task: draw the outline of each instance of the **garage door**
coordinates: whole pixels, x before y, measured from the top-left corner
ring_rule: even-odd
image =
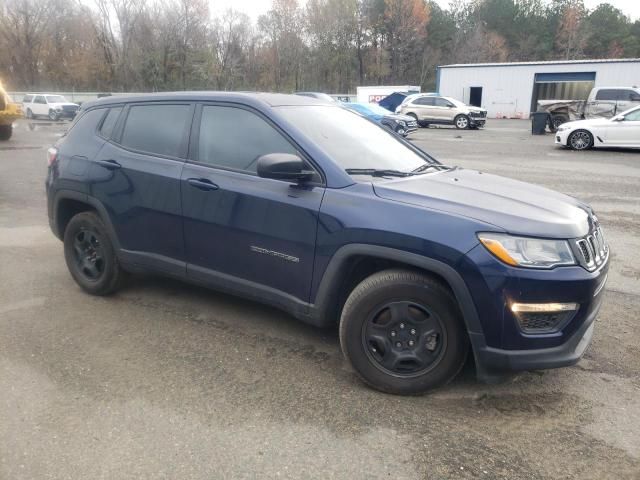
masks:
[[[535,73],[533,93],[532,98],[531,111],[537,111],[537,100],[586,100],[590,91],[594,87],[596,72],[568,72],[566,73]]]

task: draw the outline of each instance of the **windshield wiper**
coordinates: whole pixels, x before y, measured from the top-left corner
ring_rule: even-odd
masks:
[[[376,169],[354,168],[348,168],[344,170],[349,174],[368,175],[376,177],[390,176],[405,177],[413,175],[413,172],[405,172],[397,170],[389,169]]]
[[[422,165],[421,165],[412,171],[412,173],[418,173],[423,172],[431,168],[439,169],[443,169],[447,170],[451,168],[451,167],[442,164],[430,163],[426,163]]]

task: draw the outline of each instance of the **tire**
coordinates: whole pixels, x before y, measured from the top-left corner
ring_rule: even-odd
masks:
[[[33,113],[31,109],[27,108],[26,113],[26,115],[25,113],[27,119],[32,119],[34,118]]]
[[[363,280],[349,295],[342,312],[339,333],[342,350],[360,378],[367,384],[375,389],[392,394],[420,394],[449,382],[459,373],[465,362],[469,348],[469,342],[457,303],[447,288],[433,278],[408,270],[395,269],[378,272]]]
[[[95,212],[83,212],[76,215],[71,219],[64,232],[64,252],[67,266],[73,278],[80,287],[87,292],[94,295],[107,295],[116,291],[122,284],[126,274],[119,265],[112,242],[102,221]]]
[[[457,129],[468,129],[470,125],[470,121],[468,116],[466,115],[459,115],[454,118],[454,125],[455,125]]]
[[[49,110],[48,118],[52,121],[58,121],[59,117],[59,114],[54,110]]]
[[[594,141],[593,135],[589,131],[585,130],[577,130],[570,134],[567,140],[567,146],[574,150],[587,150],[593,147]]]
[[[556,132],[559,126],[569,121],[569,120],[568,116],[562,114],[558,114],[556,115],[552,115],[551,120],[551,125],[550,125],[553,132]]]
[[[0,141],[6,141],[10,139],[12,135],[13,131],[12,125],[10,124],[8,125],[0,125]]]

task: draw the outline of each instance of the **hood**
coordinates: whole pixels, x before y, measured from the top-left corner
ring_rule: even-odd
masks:
[[[486,112],[486,109],[481,108],[479,107],[471,106],[467,105],[466,108],[471,112],[476,112],[480,113],[482,112]]]
[[[580,120],[567,122],[561,125],[564,127],[577,128],[593,126],[609,124],[611,119],[603,118],[592,118],[594,119]]]
[[[374,183],[373,187],[376,194],[382,198],[446,212],[478,220],[498,227],[509,233],[528,236],[564,239],[582,237],[588,233],[588,206],[573,198],[546,188],[498,176],[470,170],[456,168],[449,171],[408,177],[395,180]]]
[[[390,114],[384,116],[384,118],[388,118],[389,119],[402,121],[409,122],[415,121],[415,118],[407,115],[390,113]]]

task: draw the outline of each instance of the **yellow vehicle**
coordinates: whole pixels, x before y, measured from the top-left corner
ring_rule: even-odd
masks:
[[[5,141],[10,139],[13,129],[12,125],[14,121],[23,116],[23,112],[21,107],[19,104],[13,103],[0,83],[0,141]]]

